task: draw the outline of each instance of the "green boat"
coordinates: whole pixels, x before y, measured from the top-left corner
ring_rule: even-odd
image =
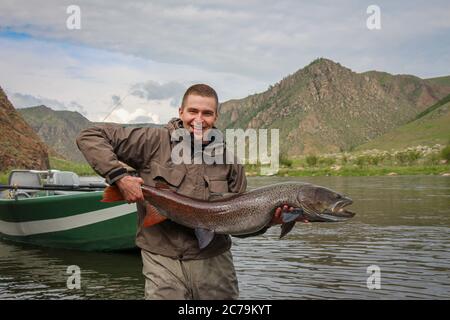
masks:
[[[0,200],[0,237],[8,240],[47,247],[71,249],[90,251],[111,251],[126,250],[135,248],[135,238],[137,226],[136,205],[123,202],[113,203],[101,203],[103,190],[98,184],[80,185],[78,178],[74,173],[54,170],[49,171],[13,170],[10,175],[8,184],[10,188],[3,192],[3,196]],[[42,175],[46,176],[47,184],[42,184]]]

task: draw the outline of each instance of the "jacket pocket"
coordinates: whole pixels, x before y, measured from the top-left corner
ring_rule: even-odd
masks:
[[[205,180],[206,180],[208,184],[208,188],[210,193],[228,193],[229,189],[228,188],[228,184],[227,177],[225,176],[205,176]]]
[[[152,162],[150,165],[150,175],[151,179],[155,182],[161,181],[165,182],[174,187],[179,187],[185,177],[186,173],[185,171],[179,168],[173,167],[170,168],[162,165],[156,162]]]

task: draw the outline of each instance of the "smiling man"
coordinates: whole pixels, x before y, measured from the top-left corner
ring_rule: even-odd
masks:
[[[129,203],[136,202],[138,210],[138,227],[135,244],[141,249],[145,281],[145,298],[150,299],[236,299],[238,295],[238,284],[230,250],[231,240],[228,235],[216,235],[210,244],[200,251],[194,230],[168,220],[151,227],[143,228],[142,224],[145,214],[145,202],[141,189],[142,184],[154,186],[158,183],[164,183],[178,193],[197,199],[209,200],[214,195],[245,192],[247,183],[243,166],[239,164],[197,164],[187,163],[175,164],[171,157],[171,151],[180,142],[171,140],[171,134],[178,129],[186,129],[192,137],[203,140],[203,146],[208,144],[204,137],[205,131],[213,128],[218,116],[218,96],[214,89],[204,84],[197,84],[190,87],[184,95],[179,111],[179,118],[174,118],[163,128],[125,128],[115,125],[106,125],[89,128],[82,131],[77,139],[78,146],[91,166],[110,184],[115,184]],[[137,169],[138,177],[129,175],[121,162]]]
[[[217,95],[213,89],[205,85],[195,85],[187,90],[183,98],[182,105],[179,110],[179,115],[184,127],[197,138],[203,138],[203,134],[208,130],[213,128],[218,116],[217,109],[219,105]]]
[[[116,125],[102,125],[83,130],[77,138],[77,145],[93,169],[107,180],[108,184],[115,184],[128,203],[137,203],[138,221],[136,244],[141,250],[145,280],[145,299],[238,299],[238,284],[232,257],[230,236],[222,234],[215,234],[213,240],[201,250],[194,230],[168,220],[145,229],[142,225],[146,212],[146,203],[141,188],[142,184],[154,186],[158,183],[163,183],[176,192],[192,198],[205,200],[246,191],[247,182],[243,166],[235,160],[232,164],[222,161],[208,164],[189,161],[177,164],[172,160],[172,150],[179,144],[187,141],[173,139],[173,133],[179,130],[184,131],[191,141],[201,141],[202,149],[215,142],[212,138],[210,142],[206,131],[213,129],[218,117],[218,96],[214,89],[204,84],[196,84],[187,89],[179,109],[179,118],[174,118],[163,128],[126,128]],[[274,217],[270,224],[258,232],[240,237],[252,236],[264,233],[270,226],[281,223],[281,212],[294,209],[284,206],[275,211]],[[138,177],[129,175],[123,164],[124,163],[136,169]],[[227,150],[223,149],[221,154],[225,157]],[[195,143],[190,143],[193,152]]]

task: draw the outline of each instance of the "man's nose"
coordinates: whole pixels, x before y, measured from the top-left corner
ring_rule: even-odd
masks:
[[[195,120],[198,122],[203,122],[203,115],[200,111],[196,116]]]

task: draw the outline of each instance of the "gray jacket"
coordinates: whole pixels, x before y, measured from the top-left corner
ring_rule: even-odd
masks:
[[[106,178],[110,185],[128,173],[118,174],[123,167],[122,162],[136,169],[139,176],[143,179],[145,184],[153,186],[159,181],[168,185],[179,193],[193,198],[207,200],[214,194],[241,193],[246,190],[247,182],[243,166],[239,164],[174,164],[171,159],[171,150],[178,142],[171,141],[171,133],[176,129],[183,127],[181,119],[173,118],[164,128],[126,128],[116,125],[105,125],[93,127],[83,130],[77,138],[77,144],[87,161],[98,174]],[[137,203],[138,219],[138,226],[136,238],[137,246],[150,252],[182,260],[207,258],[218,255],[228,250],[231,246],[231,238],[227,235],[216,235],[212,243],[200,252],[194,230],[180,225],[169,220],[148,228],[141,228],[146,209],[142,203]]]

